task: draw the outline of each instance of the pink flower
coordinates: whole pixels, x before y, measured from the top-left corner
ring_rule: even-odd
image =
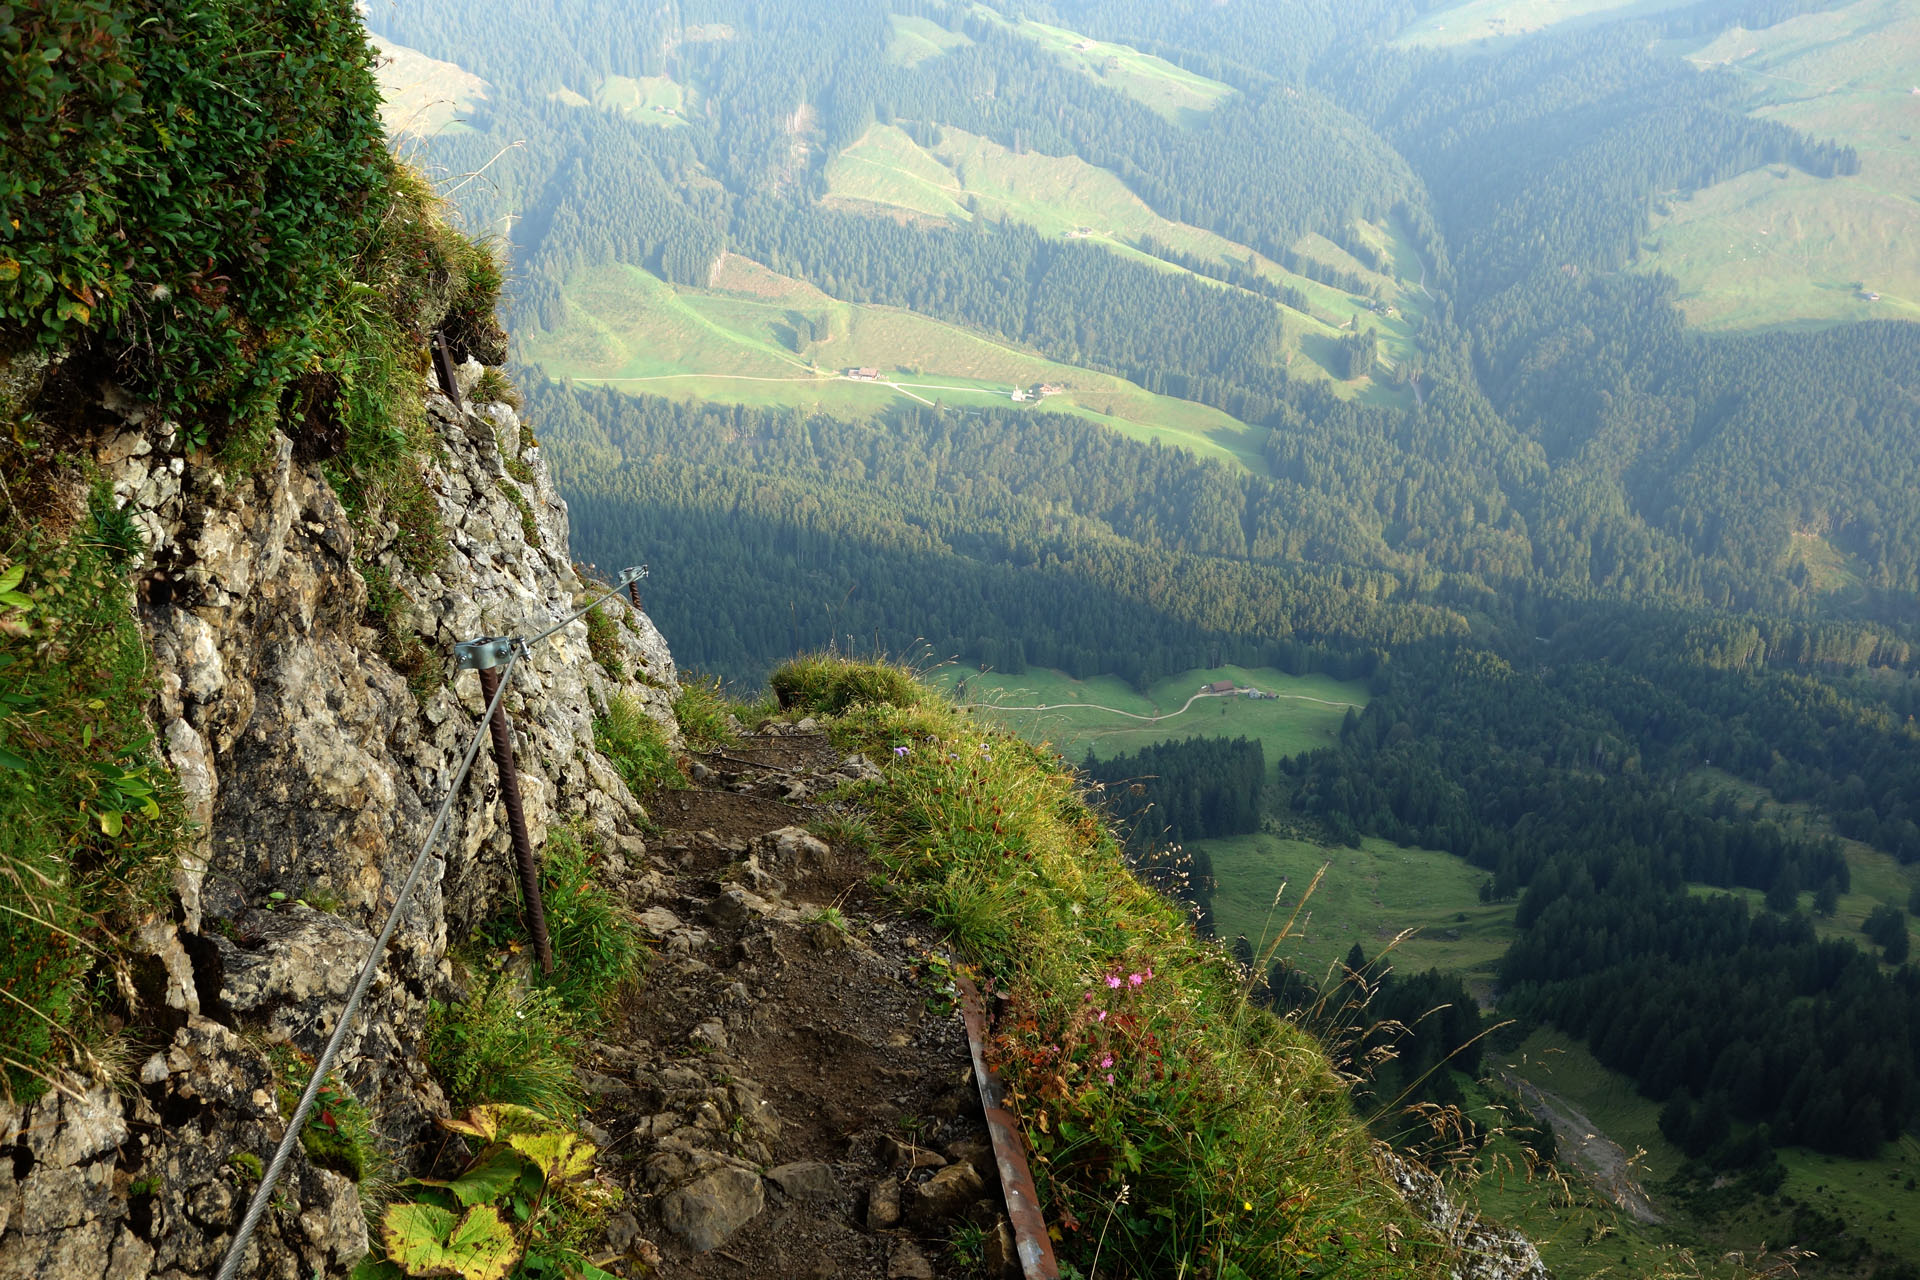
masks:
[[[1107,980],[1107,985],[1111,988],[1119,988],[1122,984],[1122,980],[1116,975],[1108,975]]]
[[[1132,973],[1128,980],[1131,985],[1135,987],[1141,986],[1144,980],[1142,975],[1138,973]],[[1118,986],[1117,981],[1114,985]]]
[[[1113,1067],[1113,1059],[1111,1053],[1103,1056],[1099,1064],[1102,1069],[1107,1069]]]
[[[1113,1084],[1114,1080],[1114,1075],[1110,1072],[1105,1075],[1105,1082],[1109,1085]]]
[[[1103,1022],[1107,1019],[1108,1013],[1106,1010],[1102,1009],[1097,1011],[1097,1021]]]

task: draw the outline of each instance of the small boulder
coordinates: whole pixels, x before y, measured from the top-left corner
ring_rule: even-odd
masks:
[[[746,1170],[725,1166],[667,1195],[661,1205],[662,1221],[668,1231],[694,1251],[704,1252],[717,1248],[765,1208],[765,1191],[760,1177]]]
[[[888,1280],[934,1280],[934,1273],[931,1264],[922,1251],[912,1243],[903,1241],[896,1246],[889,1263],[887,1274]]]
[[[681,928],[683,923],[674,913],[663,907],[656,906],[639,913],[636,921],[644,930],[656,936],[663,937]]]
[[[805,1201],[831,1200],[839,1195],[840,1187],[831,1166],[820,1161],[800,1161],[782,1165],[769,1171],[767,1177],[790,1198]]]
[[[738,929],[754,916],[770,914],[773,907],[757,895],[736,886],[724,890],[706,905],[703,914],[705,920],[716,927],[729,930]]]
[[[916,1224],[932,1225],[958,1217],[985,1192],[985,1183],[969,1164],[954,1164],[941,1169],[928,1181],[913,1188],[904,1208],[906,1217]]]
[[[940,1168],[949,1162],[934,1150],[885,1136],[882,1140],[882,1149],[890,1164],[895,1168],[909,1171],[924,1168]]]
[[[1001,1217],[987,1234],[984,1246],[984,1259],[986,1272],[990,1280],[1018,1280],[1022,1273],[1015,1237],[1010,1224],[1005,1217]]]
[[[873,1185],[869,1192],[867,1205],[866,1224],[870,1230],[883,1230],[893,1227],[899,1222],[901,1214],[900,1195],[900,1185],[892,1179],[883,1179]]]
[[[946,1145],[943,1151],[949,1162],[968,1164],[986,1180],[991,1180],[997,1173],[997,1167],[990,1139],[982,1135],[959,1139]]]

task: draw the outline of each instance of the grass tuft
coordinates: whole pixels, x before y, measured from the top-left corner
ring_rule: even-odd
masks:
[[[0,1095],[31,1101],[69,1062],[104,1071],[108,1054],[101,1014],[119,1012],[113,993],[128,973],[116,940],[166,901],[168,868],[188,835],[178,786],[157,753],[145,710],[154,694],[153,676],[124,569],[138,538],[97,488],[89,517],[62,542],[28,533],[0,550],[0,815]]]
[[[664,730],[647,715],[639,702],[627,694],[617,692],[610,700],[605,714],[595,720],[595,746],[612,763],[635,796],[643,796],[662,789],[680,789],[688,785],[678,767]]]
[[[609,615],[605,607],[591,610],[585,616],[589,654],[611,679],[623,683],[629,676],[622,663],[623,652],[619,638],[618,625]]]
[[[735,715],[735,704],[725,697],[720,677],[684,676],[681,681],[681,694],[674,700],[673,709],[686,741],[696,750],[717,750],[736,745],[740,739],[729,718]]]
[[[542,987],[556,994],[576,1023],[589,1029],[600,1024],[621,992],[632,985],[641,970],[642,951],[639,934],[630,916],[599,881],[595,865],[597,850],[579,827],[552,827],[543,852],[542,887],[547,926],[555,960],[555,973],[538,980]]]
[[[888,665],[856,662],[833,654],[815,654],[798,657],[778,668],[768,682],[782,709],[837,716],[850,708],[883,705],[909,709],[927,703],[933,696],[916,683],[908,671]]]
[[[487,1102],[503,1102],[527,1107],[548,1116],[571,1121],[579,1112],[580,1085],[571,1066],[580,1046],[574,1021],[558,991],[532,988],[511,973],[497,972],[480,979],[468,1000],[454,1006],[434,1001],[429,1008],[426,1049],[426,1063],[444,1087],[456,1111]]]
[[[408,599],[393,580],[391,572],[382,565],[361,566],[360,572],[367,589],[366,618],[379,636],[379,653],[407,682],[416,699],[424,700],[445,674],[436,656],[409,624]]]

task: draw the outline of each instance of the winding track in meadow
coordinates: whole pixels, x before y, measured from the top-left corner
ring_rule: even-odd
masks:
[[[1172,719],[1187,712],[1197,700],[1204,698],[1241,696],[1238,692],[1218,693],[1203,690],[1192,695],[1178,711],[1156,715],[1143,715],[1099,704],[1076,702],[1028,706],[1013,706],[997,703],[972,703],[960,704],[962,709],[978,708],[1003,712],[1039,712],[1059,710],[1086,709],[1102,711],[1132,719],[1153,723]],[[1360,704],[1320,699],[1306,695],[1288,694],[1274,694],[1274,698],[1309,702],[1329,706],[1361,709]]]

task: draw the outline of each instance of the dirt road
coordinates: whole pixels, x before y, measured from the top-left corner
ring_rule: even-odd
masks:
[[[1503,1069],[1497,1072],[1500,1079],[1517,1093],[1531,1110],[1552,1126],[1559,1151],[1572,1155],[1592,1176],[1595,1185],[1619,1207],[1641,1223],[1658,1225],[1664,1221],[1635,1179],[1629,1154],[1593,1124],[1591,1120],[1569,1101]]]
[[[1175,712],[1152,715],[1137,714],[1099,704],[1076,702],[1028,706],[1016,706],[997,703],[974,703],[960,704],[963,709],[978,708],[1009,712],[1035,712],[1070,709],[1092,709],[1151,723],[1172,719],[1185,713],[1197,701],[1203,698],[1242,696],[1237,693],[1215,693],[1203,691],[1193,695]],[[1276,699],[1303,701],[1329,706],[1360,708],[1360,704],[1326,700],[1304,695],[1278,694],[1270,696]]]

